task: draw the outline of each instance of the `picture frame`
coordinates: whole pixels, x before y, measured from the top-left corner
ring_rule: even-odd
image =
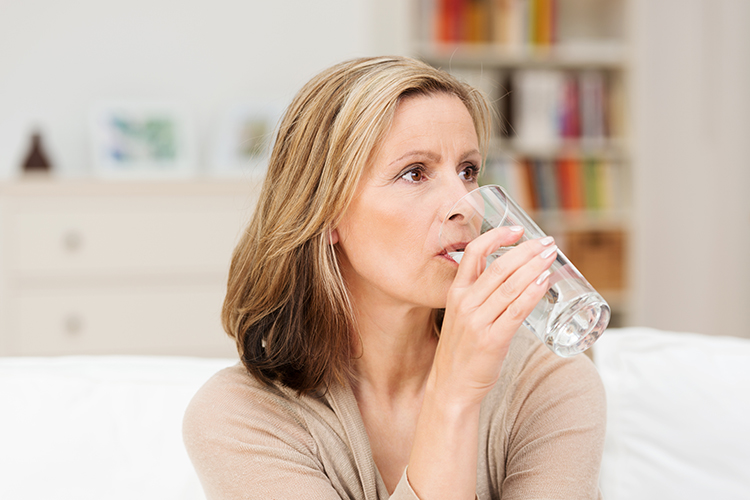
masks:
[[[269,102],[248,102],[236,104],[228,108],[221,116],[215,132],[209,168],[210,175],[217,177],[240,177],[255,178],[264,176],[283,109],[281,103]]]
[[[165,102],[109,102],[96,105],[90,115],[91,147],[94,174],[98,177],[109,179],[143,180],[188,178],[196,174],[190,119],[186,110],[178,104]]]

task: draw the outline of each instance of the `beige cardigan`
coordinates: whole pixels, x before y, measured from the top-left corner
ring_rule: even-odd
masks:
[[[393,494],[389,495],[373,460],[367,435],[354,395],[349,387],[336,386],[318,397],[300,396],[285,387],[267,387],[255,380],[240,364],[219,372],[199,390],[186,411],[183,430],[185,444],[209,500],[269,499],[416,499],[405,473]],[[477,488],[478,499],[599,499],[598,479],[605,429],[605,395],[599,376],[590,360],[583,355],[565,359],[555,356],[523,327],[514,338],[499,381],[482,403]]]

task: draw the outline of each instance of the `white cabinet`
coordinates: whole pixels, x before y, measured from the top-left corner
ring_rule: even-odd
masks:
[[[224,333],[220,323],[220,313],[232,251],[253,210],[258,192],[257,184],[246,181],[223,182],[131,183],[39,181],[0,184],[0,355],[117,354],[164,354],[210,356],[236,356],[233,341]]]

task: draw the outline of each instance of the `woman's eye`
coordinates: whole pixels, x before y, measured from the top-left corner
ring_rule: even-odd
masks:
[[[461,170],[459,175],[464,181],[472,182],[476,181],[479,173],[479,168],[474,165],[470,165]]]
[[[416,168],[408,171],[402,175],[402,179],[406,180],[410,182],[417,183],[425,180],[426,175],[420,168]]]

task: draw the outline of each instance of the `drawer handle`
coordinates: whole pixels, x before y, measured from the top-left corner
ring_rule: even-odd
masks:
[[[73,253],[79,251],[83,244],[83,236],[79,231],[75,230],[68,230],[63,236],[62,241],[63,247],[67,252]]]
[[[83,319],[80,315],[76,314],[69,314],[64,318],[63,323],[63,328],[66,334],[70,336],[78,336],[83,332],[84,328],[84,323]]]

